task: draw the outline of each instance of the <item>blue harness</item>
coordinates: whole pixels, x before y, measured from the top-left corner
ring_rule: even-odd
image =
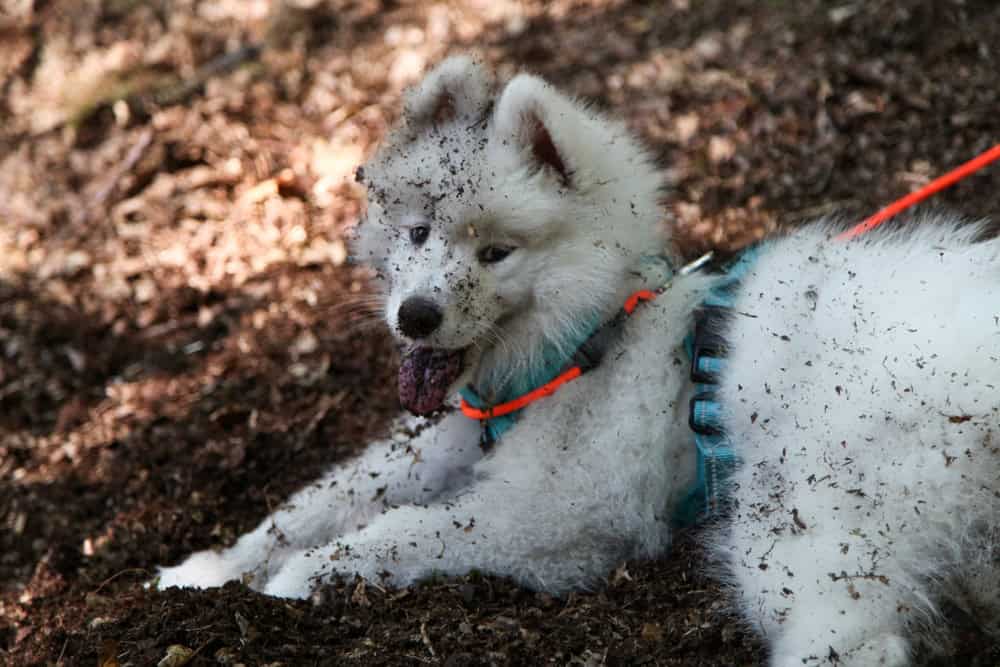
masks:
[[[520,377],[515,377],[493,396],[491,401],[485,400],[470,384],[460,390],[460,394],[468,404],[478,409],[484,409],[490,405],[497,405],[523,395],[555,378],[563,369],[572,364],[589,340],[593,338],[601,323],[592,317],[594,323],[578,332],[573,338],[568,341],[564,349],[572,349],[577,351],[569,359],[553,344],[547,344],[541,354],[539,362]],[[499,440],[503,434],[515,424],[520,410],[500,416],[495,416],[481,421],[483,429],[480,444],[486,451]]]
[[[723,431],[722,408],[717,399],[718,379],[725,368],[726,349],[720,332],[731,312],[737,287],[752,267],[758,253],[757,246],[753,246],[719,269],[724,275],[695,312],[695,328],[683,342],[691,362],[691,378],[697,388],[690,404],[689,421],[697,453],[696,481],[681,501],[673,519],[675,526],[690,526],[718,513],[724,499],[724,485],[739,461],[728,437]],[[627,315],[624,311],[602,325],[598,320],[580,331],[569,348],[576,350],[569,359],[552,345],[543,351],[540,363],[528,372],[510,382],[490,401],[484,400],[470,384],[459,392],[468,404],[478,409],[512,400],[553,379],[569,366],[578,365],[584,373],[597,365]],[[489,450],[516,422],[519,411],[483,420],[481,446]],[[667,274],[673,273],[668,264]]]
[[[754,264],[760,248],[756,245],[748,248],[721,269],[724,276],[712,289],[696,311],[694,329],[685,339],[685,348],[691,361],[690,378],[695,384],[695,392],[690,402],[689,425],[693,433],[696,450],[696,482],[678,506],[674,518],[675,526],[689,526],[717,515],[725,499],[725,484],[740,461],[723,426],[723,410],[717,394],[719,380],[726,367],[726,345],[721,333],[731,313],[736,297],[736,290]]]

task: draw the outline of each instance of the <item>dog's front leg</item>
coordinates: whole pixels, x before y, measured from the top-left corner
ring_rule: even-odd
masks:
[[[396,426],[394,437],[373,444],[359,457],[345,465],[334,466],[324,477],[295,494],[287,503],[260,523],[256,529],[244,535],[230,548],[221,552],[210,550],[195,553],[179,566],[160,569],[158,586],[162,589],[172,586],[204,588],[221,585],[227,581],[242,578],[255,588],[262,588],[270,576],[280,568],[288,556],[310,545],[327,543],[339,536],[361,528],[386,508],[405,503],[426,503],[466,485],[471,478],[471,466],[482,456],[478,444],[479,424],[453,412],[435,423],[415,418],[404,419]]]
[[[510,577],[525,585],[559,594],[571,589],[590,586],[611,569],[625,551],[625,540],[615,538],[598,526],[600,511],[591,512],[568,501],[562,494],[540,495],[530,486],[524,488],[505,480],[485,480],[453,503],[441,503],[427,507],[408,506],[394,509],[374,519],[365,529],[328,545],[300,551],[287,559],[281,570],[273,577],[264,591],[277,597],[306,598],[315,586],[338,576],[360,575],[371,581],[401,588],[432,575],[461,575],[473,570]]]

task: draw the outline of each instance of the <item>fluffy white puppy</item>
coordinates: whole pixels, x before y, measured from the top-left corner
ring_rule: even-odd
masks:
[[[1000,243],[977,240],[980,228],[932,219],[840,244],[823,223],[760,246],[728,272],[670,276],[678,265],[661,223],[662,175],[630,133],[529,75],[516,76],[497,94],[488,75],[466,57],[442,62],[407,99],[402,125],[359,176],[368,187],[369,207],[354,249],[384,280],[386,322],[407,348],[399,370],[400,400],[414,414],[353,462],[336,467],[224,552],[201,552],[160,573],[159,586],[214,586],[238,577],[270,595],[301,598],[332,576],[357,574],[398,587],[438,573],[492,572],[557,594],[598,585],[617,563],[664,553],[675,525],[730,505],[709,534],[745,617],[770,643],[772,664],[906,665],[915,635],[933,624],[941,600],[963,605],[980,615],[997,612],[998,422],[1000,407]],[[573,365],[595,366],[583,376],[505,418],[482,424],[453,409],[457,390],[479,408],[516,399]],[[670,286],[627,318],[619,314],[631,294],[669,281]],[[696,384],[689,378],[692,352],[709,366]],[[703,324],[694,351],[686,342],[698,319]]]

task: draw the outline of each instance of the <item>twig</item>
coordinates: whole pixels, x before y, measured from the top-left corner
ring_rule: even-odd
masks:
[[[96,595],[108,584],[123,574],[139,572],[148,574],[148,570],[144,568],[130,568],[118,572],[102,582],[91,594]]]
[[[113,171],[102,188],[96,193],[88,208],[92,210],[103,204],[115,189],[122,177],[134,167],[145,154],[152,143],[154,134],[152,128],[146,128],[140,135],[137,142],[131,148],[117,168]]]
[[[264,45],[258,44],[250,44],[241,47],[233,52],[221,54],[198,68],[191,78],[152,91],[152,97],[156,103],[165,106],[181,103],[200,89],[210,78],[226,74],[248,62],[256,60],[260,57]]]
[[[422,622],[420,628],[421,637],[423,642],[427,648],[432,657],[436,659],[436,652],[427,633],[426,622]]]

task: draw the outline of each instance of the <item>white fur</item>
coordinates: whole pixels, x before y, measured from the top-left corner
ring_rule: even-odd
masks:
[[[830,225],[816,225],[766,245],[740,290],[726,336],[732,348],[721,390],[729,433],[745,463],[731,482],[732,516],[710,533],[745,618],[770,643],[772,664],[908,665],[914,634],[935,624],[939,601],[947,599],[993,619],[999,607],[996,569],[1000,359],[1000,243],[973,241],[978,229],[939,219],[843,244],[830,240]],[[159,586],[210,586],[245,576],[254,588],[283,597],[307,597],[317,581],[354,573],[402,587],[437,573],[490,572],[556,593],[596,586],[623,559],[656,556],[669,545],[671,515],[695,479],[694,449],[686,418],[692,389],[683,344],[696,308],[715,278],[689,275],[636,313],[597,369],[528,408],[488,456],[478,450],[478,425],[454,411],[438,419],[401,421],[394,435],[307,488],[227,551],[197,553],[178,566],[161,570]],[[664,279],[641,260],[643,254],[665,252],[658,202],[663,179],[629,133],[527,75],[511,80],[493,103],[492,84],[480,68],[466,58],[446,61],[408,98],[405,122],[365,171],[371,199],[355,250],[385,278],[386,320],[397,335],[396,310],[411,295],[434,300],[444,311],[444,322],[423,344],[465,351],[466,370],[454,388],[471,381],[486,394],[534,364],[541,345],[566,346],[574,330],[614,314],[629,293]],[[476,253],[490,243],[517,247],[504,261],[483,265]],[[427,242],[415,247],[407,230],[415,224],[431,228]],[[538,136],[547,136],[558,151],[557,163],[537,150]]]
[[[775,664],[820,664],[836,651],[842,664],[906,664],[906,634],[936,624],[937,605],[943,598],[974,611],[999,608],[1000,584],[995,562],[1000,486],[1000,394],[1000,242],[973,243],[978,226],[958,227],[947,219],[914,220],[894,233],[877,232],[859,242],[839,243],[829,240],[826,226],[814,226],[765,248],[753,272],[742,285],[728,337],[732,350],[721,394],[728,410],[727,427],[745,462],[735,479],[733,495],[739,506],[717,546],[728,561],[745,615],[772,644]]]

